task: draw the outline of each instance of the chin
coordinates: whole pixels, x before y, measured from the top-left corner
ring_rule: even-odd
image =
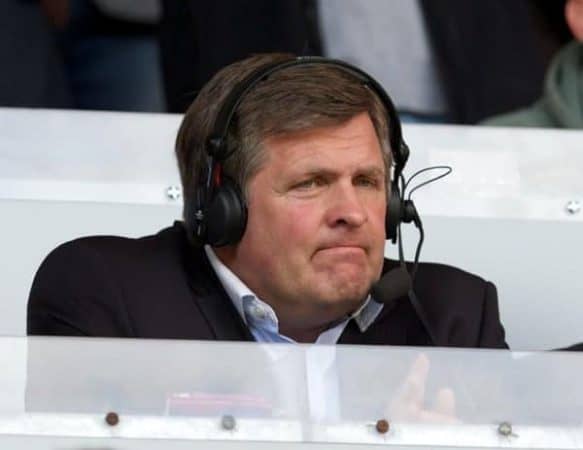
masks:
[[[332,286],[327,289],[327,295],[323,296],[326,304],[343,304],[357,307],[365,300],[369,293],[371,284],[370,282],[363,283],[362,281],[358,283],[340,284]]]
[[[375,279],[369,267],[360,266],[357,270],[353,267],[348,270],[329,270],[316,276],[306,280],[302,284],[311,292],[303,297],[312,298],[314,302],[329,306],[334,304],[343,305],[359,305],[368,296],[371,287]]]

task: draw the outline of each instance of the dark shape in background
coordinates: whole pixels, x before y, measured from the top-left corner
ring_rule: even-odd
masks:
[[[0,78],[0,106],[62,108],[72,107],[72,98],[69,90],[65,73],[60,57],[56,35],[37,2],[2,0],[0,4],[0,59],[2,63]]]
[[[540,94],[545,69],[544,60],[533,21],[529,2],[521,0],[498,0],[478,1],[456,0],[420,0],[433,47],[441,63],[441,76],[450,108],[452,122],[473,124],[487,117],[532,103]]]
[[[311,55],[320,54],[321,50],[317,29],[314,0],[236,0],[186,1],[164,0],[160,39],[168,112],[184,112],[200,89],[220,68],[255,53],[282,52]]]

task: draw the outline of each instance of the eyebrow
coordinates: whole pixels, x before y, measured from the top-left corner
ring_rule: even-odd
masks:
[[[367,167],[358,168],[355,172],[356,175],[376,176],[385,178],[385,169],[377,166],[365,166]],[[314,167],[303,170],[297,173],[303,175],[321,175],[334,176],[338,173],[336,170],[323,167]]]
[[[371,176],[385,177],[385,171],[384,166],[382,169],[377,166],[372,166],[374,167],[366,167],[357,171],[358,175],[359,174]]]

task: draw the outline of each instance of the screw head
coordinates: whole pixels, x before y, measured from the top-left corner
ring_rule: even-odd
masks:
[[[498,433],[503,436],[510,436],[513,434],[512,429],[512,425],[508,422],[503,422],[499,424],[498,429]]]
[[[167,186],[166,193],[167,197],[172,200],[176,201],[177,200],[181,197],[181,191],[180,187],[173,185],[168,187]]]
[[[565,208],[567,213],[571,215],[574,215],[580,212],[582,207],[580,202],[575,200],[572,200],[567,203]]]
[[[389,431],[390,427],[390,426],[389,422],[385,419],[380,419],[376,421],[375,427],[376,431],[381,434],[385,434]]]
[[[105,422],[110,426],[116,426],[119,422],[119,416],[117,413],[113,412],[108,412],[105,417]]]
[[[236,422],[235,418],[231,415],[224,415],[221,419],[221,427],[225,430],[230,431],[234,430],[236,426]]]

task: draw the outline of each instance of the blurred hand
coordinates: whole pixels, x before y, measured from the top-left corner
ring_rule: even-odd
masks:
[[[425,407],[425,391],[429,369],[429,360],[425,354],[421,354],[414,362],[406,379],[400,390],[387,409],[387,418],[391,421],[395,420],[439,424],[454,424],[460,422],[455,413],[456,406],[454,392],[449,388],[443,388],[438,391],[434,403],[433,408],[429,409]]]
[[[50,21],[55,27],[59,29],[63,29],[67,24],[69,20],[70,11],[69,10],[69,0],[40,0],[40,4],[41,8]]]

